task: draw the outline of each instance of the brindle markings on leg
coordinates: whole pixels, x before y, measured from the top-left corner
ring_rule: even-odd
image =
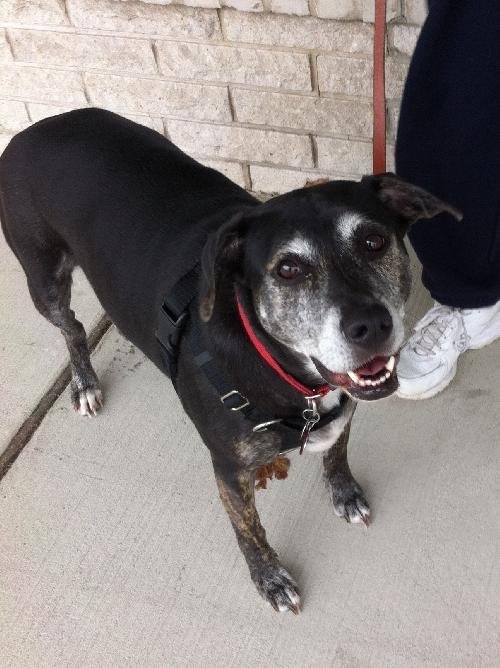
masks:
[[[300,603],[299,593],[296,584],[288,573],[281,565],[274,550],[267,543],[265,531],[261,524],[255,505],[254,489],[255,483],[255,471],[241,470],[232,475],[230,483],[221,473],[216,472],[216,479],[221,500],[228,514],[241,549],[249,568],[251,577],[260,595],[277,611],[284,611],[288,609],[298,615]]]

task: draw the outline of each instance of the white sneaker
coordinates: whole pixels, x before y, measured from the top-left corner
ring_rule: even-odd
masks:
[[[397,368],[399,381],[398,396],[409,399],[423,399],[432,397],[444,389],[452,380],[456,372],[458,356],[467,349],[477,349],[489,344],[500,336],[500,301],[491,307],[478,309],[457,309],[436,303],[432,309],[417,323],[413,334],[401,349],[399,363]]]

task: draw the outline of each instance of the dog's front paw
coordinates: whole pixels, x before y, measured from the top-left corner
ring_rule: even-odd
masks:
[[[96,416],[103,404],[102,393],[98,386],[91,386],[84,388],[79,388],[73,380],[71,386],[72,403],[75,411],[84,416]]]
[[[300,610],[300,601],[299,592],[296,584],[288,572],[278,563],[273,565],[265,565],[258,569],[252,574],[252,578],[260,594],[276,611],[280,612],[290,610],[295,614],[299,614]]]
[[[344,476],[337,476],[332,480],[328,480],[335,514],[343,518],[349,523],[364,523],[366,527],[369,525],[370,509],[365,497],[362,489],[354,479]]]

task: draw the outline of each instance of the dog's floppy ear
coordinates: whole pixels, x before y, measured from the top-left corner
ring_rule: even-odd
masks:
[[[241,211],[209,236],[202,252],[201,261],[201,273],[200,316],[203,321],[207,322],[211,318],[215,301],[218,278],[223,269],[227,272],[231,269],[231,264],[235,265],[241,257],[241,251],[243,239],[243,215]]]
[[[384,205],[392,211],[406,220],[410,224],[422,218],[431,218],[442,212],[448,212],[459,221],[463,218],[462,212],[450,204],[441,200],[422,188],[413,185],[401,179],[391,172],[370,176],[363,177],[361,183],[370,187]]]

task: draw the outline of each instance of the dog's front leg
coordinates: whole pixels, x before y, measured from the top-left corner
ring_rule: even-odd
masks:
[[[280,563],[276,554],[267,542],[264,528],[262,526],[255,505],[254,491],[255,485],[255,470],[219,466],[214,462],[215,473],[221,499],[234,529],[240,547],[247,562],[251,577],[259,593],[276,611],[292,610],[296,615],[299,611],[300,600],[296,584]]]
[[[326,480],[332,499],[335,513],[350,523],[363,523],[368,526],[370,510],[362,489],[353,476],[348,465],[347,454],[347,447],[350,430],[350,420],[340,437],[326,453],[323,460]]]

